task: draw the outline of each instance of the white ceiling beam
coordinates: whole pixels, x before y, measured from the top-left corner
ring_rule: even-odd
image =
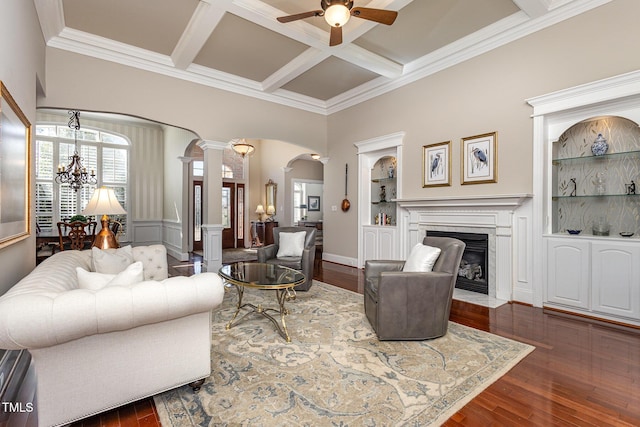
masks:
[[[297,57],[278,70],[262,82],[263,91],[272,92],[281,87],[326,59],[330,56],[327,52],[313,48],[309,48]]]
[[[531,18],[535,18],[545,15],[550,9],[548,0],[512,0],[517,6]]]
[[[170,57],[177,68],[184,70],[193,62],[204,45],[226,12],[226,9],[203,1],[200,1],[189,22]]]
[[[293,64],[287,64],[263,82],[265,90],[272,91],[277,88],[279,84],[284,85],[317,64],[316,60],[324,55],[323,60],[332,55],[377,74],[390,78],[394,78],[402,75],[402,66],[381,56],[345,42],[339,47],[329,47],[328,42],[329,33],[301,20],[284,24],[278,22],[276,18],[285,13],[258,0],[233,0],[227,11],[253,22],[266,28],[310,46],[321,51],[323,55],[306,52],[293,60]],[[344,40],[352,41],[378,25],[366,20],[355,19],[350,22],[348,31],[344,30]],[[376,0],[367,6],[392,10],[403,7],[414,0]],[[305,63],[305,59],[310,62]]]

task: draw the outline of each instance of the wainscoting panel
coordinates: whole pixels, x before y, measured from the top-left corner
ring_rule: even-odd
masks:
[[[162,221],[133,221],[132,224],[133,228],[132,233],[133,239],[132,243],[135,245],[142,245],[159,244],[163,243],[162,228]]]
[[[182,223],[177,221],[167,220],[163,220],[162,225],[163,244],[167,249],[167,253],[171,256],[181,261],[186,261],[190,258],[186,247],[183,247],[183,240]]]

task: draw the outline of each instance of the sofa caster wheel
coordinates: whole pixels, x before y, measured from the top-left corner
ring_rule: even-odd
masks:
[[[205,379],[202,379],[195,381],[188,384],[192,389],[194,392],[198,392],[205,381]]]

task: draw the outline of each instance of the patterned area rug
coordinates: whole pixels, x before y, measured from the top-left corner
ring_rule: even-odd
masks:
[[[343,426],[438,425],[523,359],[534,347],[451,322],[447,335],[435,340],[416,342],[380,342],[376,337],[364,314],[362,295],[316,281],[309,292],[298,292],[296,301],[286,303],[291,313],[285,318],[292,341],[288,345],[266,318],[253,313],[228,331],[225,323],[232,317],[237,299],[235,288],[231,289],[213,316],[212,374],[198,393],[185,386],[153,397],[163,426],[217,426],[221,425],[290,426]],[[274,292],[248,289],[243,300],[266,306],[276,306]]]

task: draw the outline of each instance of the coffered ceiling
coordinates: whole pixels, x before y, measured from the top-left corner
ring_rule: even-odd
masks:
[[[276,17],[321,9],[319,0],[34,0],[45,39],[49,46],[99,58],[197,83],[324,114],[336,112],[431,74],[603,4],[611,0],[354,0],[354,7],[378,8],[399,11],[394,25],[388,26],[353,17],[343,27],[343,44],[329,47],[329,26],[321,16],[282,24]]]

